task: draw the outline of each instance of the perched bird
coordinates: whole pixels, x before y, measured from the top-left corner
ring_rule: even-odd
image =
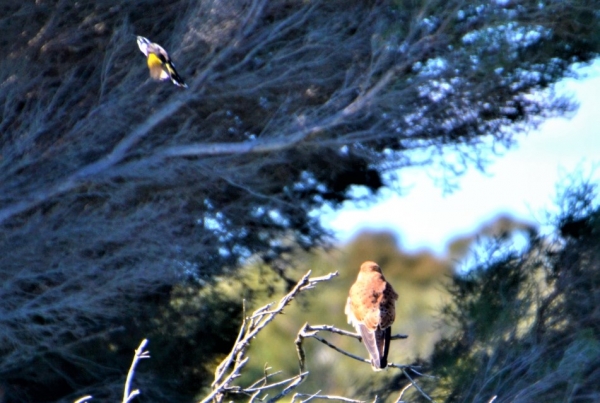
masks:
[[[141,36],[137,36],[137,44],[141,51],[147,58],[147,63],[150,73],[151,78],[158,80],[165,80],[170,79],[175,85],[186,88],[187,86],[177,72],[168,54],[160,45],[151,42],[146,38]]]
[[[356,330],[360,334],[370,356],[373,369],[377,371],[386,367],[391,335],[391,326],[395,319],[395,305],[398,295],[382,274],[381,268],[375,262],[367,261],[362,264],[356,281],[350,289],[344,313],[348,316],[348,323],[352,324]]]

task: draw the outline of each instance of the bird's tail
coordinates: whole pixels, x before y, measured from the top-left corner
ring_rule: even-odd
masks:
[[[179,75],[175,69],[174,65],[169,61],[165,64],[165,66],[167,71],[168,71],[170,79],[175,85],[186,88],[188,87],[183,80]]]
[[[380,361],[380,368],[387,368],[387,361],[389,350],[391,338],[391,327],[387,327],[386,329],[376,331],[376,334],[378,350],[381,352]]]

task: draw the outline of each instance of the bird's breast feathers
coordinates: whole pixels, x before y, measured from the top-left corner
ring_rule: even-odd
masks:
[[[165,70],[162,60],[156,55],[151,52],[148,56],[147,61],[148,67],[150,71],[150,74],[153,79],[160,80],[166,80],[170,78],[169,72]]]
[[[348,322],[354,325],[356,323],[362,323],[372,330],[379,328],[383,329],[389,326],[393,323],[395,315],[395,308],[394,306],[398,296],[390,284],[386,282],[382,275],[378,273],[371,273],[367,274],[361,273],[356,283],[351,287],[345,311],[348,316]]]
[[[148,56],[147,61],[148,67],[150,68],[157,67],[161,67],[161,69],[164,62],[163,62],[160,57],[153,53],[150,53]]]

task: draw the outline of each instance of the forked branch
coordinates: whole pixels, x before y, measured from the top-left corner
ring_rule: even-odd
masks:
[[[300,371],[303,372],[307,371],[306,366],[306,356],[303,347],[304,340],[308,338],[313,338],[340,353],[361,362],[370,363],[368,359],[359,357],[340,348],[318,335],[319,331],[326,331],[361,340],[360,334],[350,332],[327,325],[310,326],[307,322],[299,331],[295,341],[299,361]],[[407,372],[412,371],[420,375],[417,371],[418,367],[410,365],[404,365],[388,363],[388,367],[400,369],[404,375],[409,381],[411,386],[414,386],[428,401],[433,401],[419,386]],[[407,335],[398,334],[392,336],[390,340],[406,339]],[[399,398],[400,399],[407,388],[404,388]]]
[[[144,349],[148,343],[148,339],[144,339],[135,351],[134,357],[126,378],[123,396],[122,403],[130,403],[137,396],[141,393],[139,389],[131,390],[131,386],[135,372],[136,367],[140,360],[150,358],[149,351],[145,351]],[[82,403],[87,402],[93,399],[93,396],[88,395],[80,398],[74,401],[74,403]]]
[[[251,397],[251,402],[258,398],[261,393],[269,389],[285,386],[280,392],[268,400],[268,402],[276,402],[294,390],[307,376],[308,372],[302,371],[297,375],[275,383],[268,382],[273,375],[265,372],[264,377],[247,387],[234,385],[233,381],[241,376],[241,371],[248,361],[247,352],[251,342],[261,330],[265,328],[278,314],[282,313],[284,309],[300,292],[314,288],[320,282],[327,281],[338,275],[337,271],[321,277],[310,278],[311,271],[308,271],[298,282],[290,292],[286,295],[273,307],[273,303],[266,305],[253,312],[250,316],[246,316],[243,321],[235,343],[231,351],[216,369],[214,381],[211,386],[213,390],[199,403],[216,402],[221,402],[226,394],[244,394]]]

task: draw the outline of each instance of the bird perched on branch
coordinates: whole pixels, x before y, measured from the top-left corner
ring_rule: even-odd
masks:
[[[395,319],[395,305],[398,295],[382,274],[381,268],[375,262],[367,261],[362,264],[356,281],[350,289],[344,313],[348,316],[348,323],[352,324],[356,330],[360,334],[370,356],[373,369],[378,371],[386,367],[391,335],[391,326]]]
[[[146,38],[141,36],[137,36],[137,44],[141,51],[147,58],[147,63],[150,73],[151,78],[158,80],[165,80],[170,79],[175,85],[186,88],[187,86],[177,72],[167,52],[160,45],[151,42]]]

